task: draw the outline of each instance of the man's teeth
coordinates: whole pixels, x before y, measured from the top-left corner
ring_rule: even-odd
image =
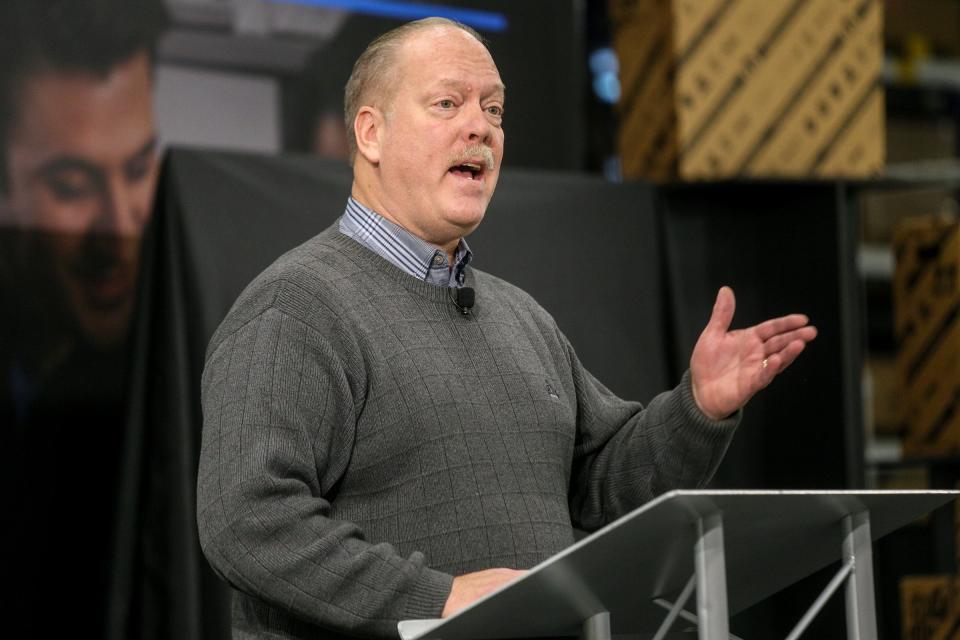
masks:
[[[452,171],[462,174],[465,177],[472,180],[477,179],[482,170],[481,165],[474,163],[462,163],[451,168]]]

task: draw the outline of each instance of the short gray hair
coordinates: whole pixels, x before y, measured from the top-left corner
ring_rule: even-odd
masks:
[[[357,152],[357,144],[354,131],[354,121],[360,108],[366,104],[370,104],[371,97],[378,94],[381,99],[390,94],[397,80],[388,74],[396,61],[396,53],[407,37],[421,31],[439,27],[450,27],[459,29],[471,35],[486,47],[486,43],[481,35],[471,27],[451,19],[438,17],[430,17],[404,24],[381,35],[370,43],[354,64],[352,72],[345,87],[344,104],[344,114],[351,165]]]

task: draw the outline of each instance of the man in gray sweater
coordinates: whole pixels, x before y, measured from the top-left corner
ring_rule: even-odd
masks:
[[[744,330],[729,331],[734,309],[733,292],[724,287],[679,386],[644,405],[619,399],[587,372],[549,314],[522,290],[469,266],[472,255],[464,238],[479,225],[496,184],[503,152],[504,87],[490,54],[475,31],[450,21],[431,19],[402,26],[376,40],[359,59],[347,87],[345,108],[353,145],[354,182],[345,213],[337,224],[280,258],[244,291],[212,339],[203,376],[204,429],[198,484],[198,519],[202,547],[215,570],[234,588],[233,637],[335,638],[342,636],[395,637],[397,620],[448,616],[574,542],[573,528],[597,529],[670,488],[701,486],[709,480],[730,440],[742,405],[794,360],[816,333],[802,314],[783,317]],[[470,288],[482,303],[472,310],[463,292]]]

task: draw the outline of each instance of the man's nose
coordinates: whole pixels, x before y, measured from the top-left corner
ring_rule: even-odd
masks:
[[[96,223],[96,230],[102,233],[128,237],[139,235],[142,231],[144,220],[141,203],[137,197],[135,187],[127,182],[123,176],[111,176],[105,180],[103,195],[102,209]]]
[[[473,143],[478,143],[490,144],[492,136],[492,126],[483,107],[478,103],[473,103],[467,110],[466,114],[467,122],[465,128],[466,135],[469,141]]]

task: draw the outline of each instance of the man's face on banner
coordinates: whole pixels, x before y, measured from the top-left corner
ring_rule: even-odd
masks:
[[[42,72],[23,81],[17,96],[17,115],[8,138],[7,158],[10,205],[18,225],[35,235],[39,250],[31,256],[49,261],[55,283],[84,338],[100,347],[116,346],[125,336],[133,306],[139,263],[140,237],[149,215],[157,174],[156,141],[149,56],[144,51],[113,67],[106,76],[54,71]]]

